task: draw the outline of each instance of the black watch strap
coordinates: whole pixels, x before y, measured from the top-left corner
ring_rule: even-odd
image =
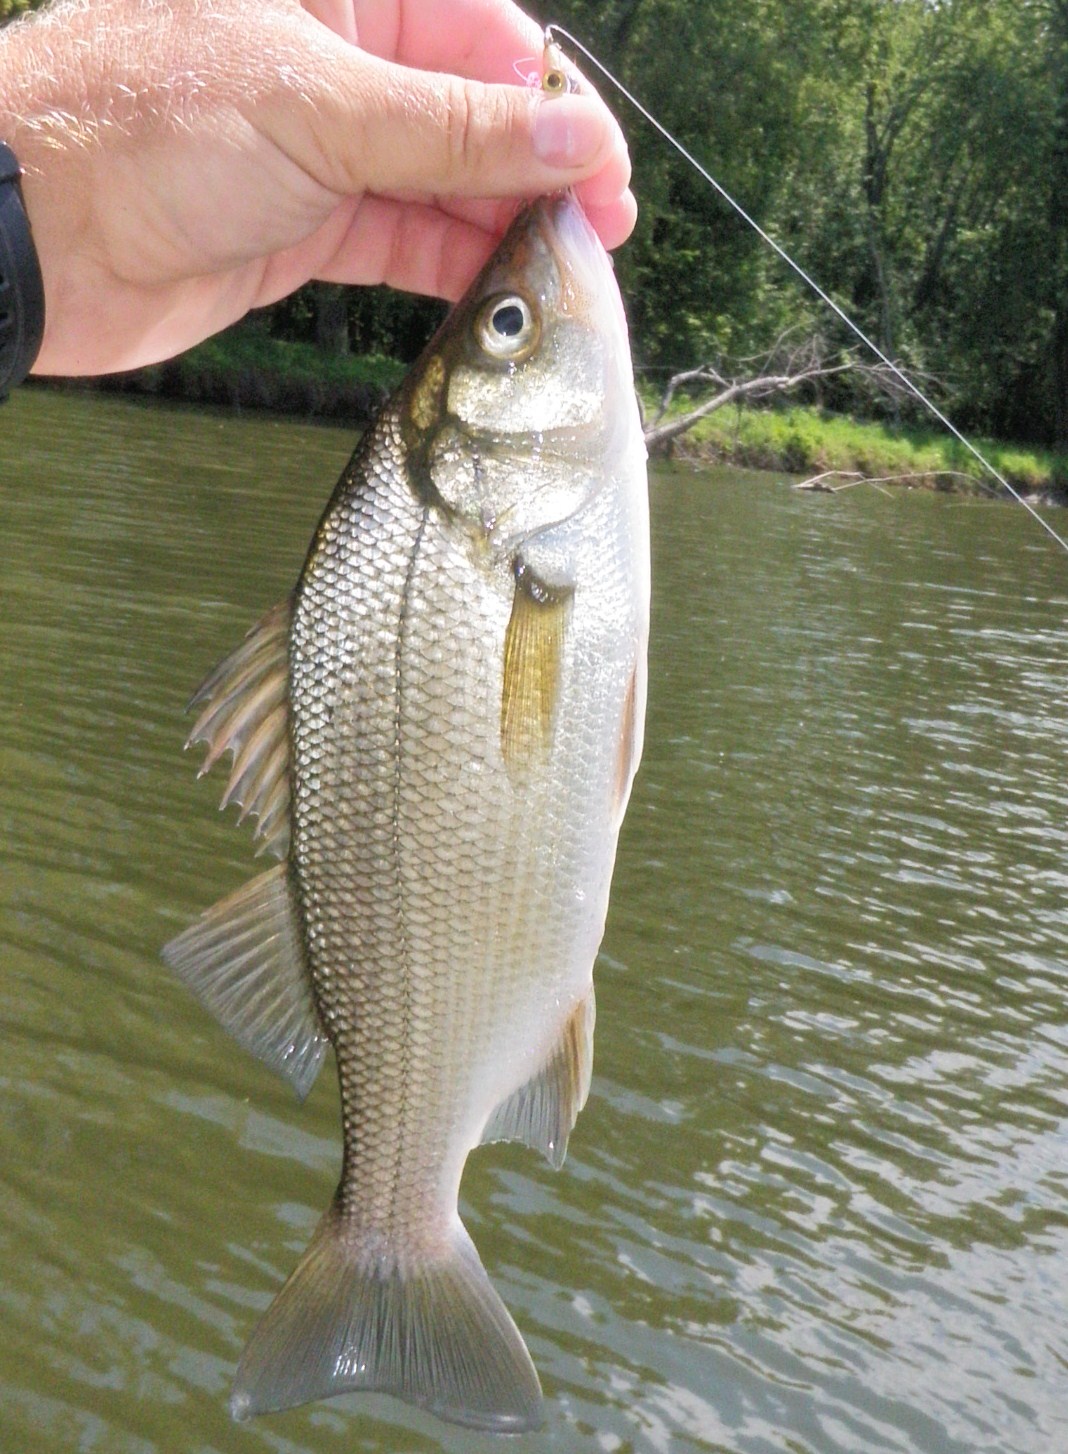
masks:
[[[28,219],[23,203],[19,183],[22,170],[8,145],[0,143],[0,401],[27,376],[39,352],[44,332],[45,312],[43,281]]]

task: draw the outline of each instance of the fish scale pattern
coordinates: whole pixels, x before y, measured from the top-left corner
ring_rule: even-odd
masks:
[[[504,640],[515,587],[513,564],[478,551],[468,533],[420,499],[407,480],[398,420],[387,415],[369,438],[320,529],[295,606],[292,645],[293,855],[320,1013],[338,1055],[346,1146],[340,1204],[363,1238],[378,1231],[383,1246],[432,1247],[453,1222],[462,1164],[496,1108],[546,1064],[588,982],[603,923],[614,838],[612,794],[618,774],[616,732],[606,742],[604,715],[622,711],[634,644],[615,662],[603,644],[633,612],[624,539],[601,530],[596,575],[576,598],[574,626],[565,643],[559,711],[560,749],[518,776],[504,765],[499,732]]]

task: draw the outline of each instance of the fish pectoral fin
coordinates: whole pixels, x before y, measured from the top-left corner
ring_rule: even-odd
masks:
[[[202,683],[188,705],[201,710],[185,746],[203,742],[209,748],[199,775],[206,773],[228,751],[232,753],[231,769],[220,807],[234,803],[241,809],[239,822],[250,815],[259,818],[254,836],[262,841],[260,852],[269,850],[282,859],[287,852],[289,839],[288,638],[292,612],[291,595],[265,615],[244,640]]]
[[[495,1433],[520,1433],[542,1423],[540,1384],[524,1341],[491,1283],[462,1224],[456,1218],[450,1235],[427,1254],[384,1245],[381,1232],[369,1236],[346,1224],[336,1201],[316,1229],[310,1246],[256,1328],[239,1364],[230,1407],[237,1420],[352,1391],[378,1391],[392,1394],[452,1422]]]
[[[562,656],[573,588],[547,586],[520,561],[516,562],[513,602],[504,642],[500,728],[501,752],[509,771],[524,769],[548,755],[559,689]]]
[[[204,912],[199,919],[162,949],[162,958],[241,1045],[291,1082],[302,1099],[311,1088],[325,1051],[326,1037],[318,1020],[300,932],[297,908],[286,865],[280,865],[260,875]]]
[[[483,1143],[516,1139],[544,1154],[554,1168],[559,1169],[566,1155],[568,1137],[587,1098],[592,1074],[593,1036],[595,1016],[594,991],[592,987],[571,1013],[549,1059],[540,1071],[499,1106],[491,1115],[481,1138]]]

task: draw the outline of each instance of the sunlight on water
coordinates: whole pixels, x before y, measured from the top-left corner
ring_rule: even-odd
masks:
[[[624,835],[599,979],[596,1080],[560,1175],[515,1146],[479,1150],[464,1179],[464,1217],[541,1370],[550,1419],[530,1451],[729,1451],[733,1454],[1046,1454],[1068,1442],[1068,913],[1066,723],[1068,568],[1020,511],[935,496],[799,496],[766,477],[661,471],[654,480],[654,614],[648,751]],[[3,961],[0,1442],[5,1454],[41,1451],[476,1451],[501,1447],[380,1397],[350,1398],[236,1426],[226,1412],[230,1377],[254,1321],[295,1261],[333,1188],[339,1151],[336,1093],[328,1073],[303,1107],[219,1032],[158,962],[158,946],[202,908],[255,871],[247,836],[215,811],[216,793],[181,750],[188,692],[297,575],[309,535],[352,442],[343,431],[25,391],[4,407],[8,446],[0,471],[4,603],[0,919]]]

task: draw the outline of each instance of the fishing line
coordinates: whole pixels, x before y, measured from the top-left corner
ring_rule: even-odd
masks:
[[[686,148],[582,42],[557,23],[546,28],[547,37],[560,37],[580,51],[663,138],[679,153],[738,215],[816,295],[901,384],[978,462],[1016,502],[1020,504],[1060,547],[1068,554],[1068,543],[939,408],[927,395],[848,315],[843,309],[819,284],[746,210]]]

